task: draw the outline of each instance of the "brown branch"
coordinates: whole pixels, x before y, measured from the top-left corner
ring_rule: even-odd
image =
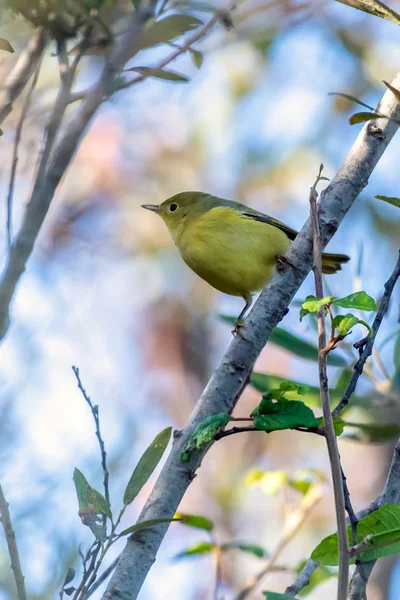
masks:
[[[326,348],[327,343],[325,321],[325,307],[321,306],[318,312],[318,343],[319,351],[318,356],[320,391],[325,433],[333,483],[338,534],[339,558],[339,566],[337,600],[345,600],[347,595],[349,572],[349,560],[345,502],[342,481],[342,473],[336,435],[334,429],[333,421],[330,408],[330,401],[326,359],[327,355]],[[314,273],[316,296],[320,298],[324,298],[322,275],[322,253],[320,237],[316,187],[321,178],[322,166],[321,164],[319,174],[310,192],[310,208],[313,233],[313,245]]]
[[[384,291],[378,311],[371,327],[372,335],[368,336],[360,356],[353,368],[353,375],[342,398],[331,414],[337,417],[347,405],[351,396],[355,390],[358,380],[363,372],[364,366],[372,352],[376,337],[384,317],[388,309],[392,293],[397,282],[400,276],[400,250],[397,261],[391,276],[384,285]]]
[[[17,591],[17,596],[18,600],[27,600],[24,577],[22,571],[15,534],[12,524],[9,510],[9,506],[6,499],[1,484],[0,487],[0,511],[1,521],[5,535],[10,559]]]
[[[297,533],[304,523],[317,502],[322,498],[322,490],[320,486],[313,486],[310,490],[304,497],[300,506],[297,510],[290,514],[290,518],[286,522],[282,536],[264,568],[254,577],[238,595],[235,600],[244,600],[249,595],[265,576],[274,570],[275,564],[282,552]]]
[[[48,39],[48,35],[43,28],[38,28],[29,42],[27,48],[21,54],[14,67],[7,77],[4,83],[1,87],[0,96],[0,126],[12,110],[13,103],[18,97],[28,82],[33,73],[35,72],[44,52]]]

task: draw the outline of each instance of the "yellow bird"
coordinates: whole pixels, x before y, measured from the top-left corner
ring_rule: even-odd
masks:
[[[185,263],[198,275],[219,291],[230,295],[242,297],[245,301],[245,306],[236,320],[234,333],[240,333],[240,329],[243,325],[243,318],[252,303],[252,294],[262,289],[270,279],[277,262],[281,260],[298,233],[278,220],[244,205],[201,192],[183,192],[169,198],[159,205],[141,205],[146,209],[157,213],[164,221]],[[323,253],[322,258],[323,272],[331,274],[341,269],[341,265],[349,260],[348,256],[341,254],[331,254]]]

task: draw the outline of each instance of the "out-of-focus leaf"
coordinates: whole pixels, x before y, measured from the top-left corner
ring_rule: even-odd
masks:
[[[382,115],[375,113],[360,112],[352,115],[349,119],[350,126],[351,125],[352,125],[364,123],[378,118],[382,118]]]
[[[293,596],[286,594],[277,593],[277,592],[264,591],[263,593],[264,597],[268,600],[296,600]]]
[[[264,471],[260,469],[254,468],[247,473],[245,481],[246,485],[248,486],[258,483],[264,493],[271,496],[275,495],[282,486],[288,482],[288,476],[285,470],[280,470]]]
[[[336,573],[331,571],[330,569],[323,565],[319,565],[319,566],[312,574],[309,581],[309,584],[301,590],[301,597],[306,596],[312,592],[318,585],[331,578],[338,577]],[[304,560],[297,566],[296,571],[297,574],[301,574],[300,573],[308,561]]]
[[[168,42],[186,33],[195,29],[204,23],[201,20],[191,15],[171,15],[152,23],[144,32],[140,41],[140,46],[142,49],[151,47],[160,44]]]
[[[185,525],[199,529],[207,531],[212,531],[214,527],[214,523],[209,519],[203,516],[176,512],[175,517],[177,518]]]
[[[268,394],[264,394],[263,399],[260,404],[251,414],[254,419],[254,426],[258,429],[265,431],[271,431],[287,429],[292,429],[298,427],[314,427],[318,426],[318,421],[310,408],[300,401],[282,399],[274,403]]]
[[[138,73],[147,77],[152,77],[163,80],[176,83],[186,83],[191,80],[187,77],[174,71],[159,68],[141,67],[132,67],[126,71],[134,71]]]
[[[174,560],[180,560],[184,558],[191,557],[195,557],[201,555],[209,554],[213,552],[216,547],[216,545],[210,542],[199,542],[187,548],[183,551],[174,556]]]
[[[228,551],[232,549],[237,549],[242,551],[253,555],[259,558],[264,558],[268,557],[267,551],[263,548],[257,545],[241,543],[242,542],[232,542],[226,543],[221,545],[220,548],[222,552]]]
[[[389,504],[380,508],[358,522],[357,526],[356,545],[367,539],[365,550],[360,549],[360,558],[361,562],[365,562],[373,560],[400,552],[400,505],[394,504]],[[312,559],[325,565],[332,566],[338,566],[338,540],[337,533],[334,533],[322,540],[314,550],[311,555]],[[352,547],[352,537],[351,526],[348,526],[348,533],[349,546]],[[356,557],[350,559],[351,563],[355,563]]]
[[[74,579],[75,575],[75,570],[71,567],[69,567],[63,583],[63,588],[67,585]]]
[[[170,440],[172,428],[168,427],[158,434],[150,445],[143,454],[133,472],[124,493],[123,500],[124,504],[128,505],[132,502],[148,480],[161,459]]]
[[[215,437],[227,424],[231,419],[230,415],[223,413],[218,413],[220,414],[210,416],[197,426],[190,439],[185,444],[182,451],[181,458],[182,462],[188,462],[190,459],[191,451],[201,449],[206,445],[213,441]]]
[[[345,433],[345,438],[364,443],[382,443],[400,435],[400,426],[394,423],[390,424],[362,423],[345,422],[345,426],[357,429],[354,433]]]
[[[194,0],[189,0],[186,2],[182,2],[180,1],[172,3],[171,7],[178,9],[187,8],[193,11],[215,12],[215,6],[207,3]]]
[[[375,198],[379,200],[381,200],[394,206],[400,208],[400,198],[396,197],[390,197],[382,195],[376,195]]]
[[[303,470],[296,471],[293,476],[288,477],[288,485],[294,489],[298,491],[303,495],[307,494],[311,487],[315,485],[326,481],[326,476],[322,471],[315,469],[301,469]]]
[[[322,298],[318,298],[312,295],[308,295],[303,303],[302,302],[300,313],[300,322],[303,318],[303,317],[309,314],[318,312],[321,307],[327,305],[331,304],[335,297],[333,296],[329,296]]]
[[[307,360],[318,361],[318,348],[314,345],[277,326],[272,332],[269,339],[269,342],[282,348],[296,355]],[[327,363],[332,366],[345,366],[346,362],[340,355],[330,354],[327,357]]]
[[[199,69],[200,69],[203,63],[203,59],[204,59],[203,53],[199,51],[189,47],[189,51],[194,64]]]
[[[132,0],[132,2],[136,10],[139,10],[141,2],[141,0]]]
[[[118,534],[119,537],[135,533],[144,529],[155,526],[159,524],[169,523],[177,521],[181,521],[181,519],[176,517],[172,518],[165,518],[153,519],[137,523],[134,525],[127,528]]]
[[[337,298],[334,300],[334,304],[341,307],[346,308],[350,308],[357,309],[365,311],[377,311],[376,301],[364,291],[359,291],[342,298]]]
[[[3,38],[0,38],[0,50],[6,51],[12,53],[14,53],[15,52],[9,41]]]

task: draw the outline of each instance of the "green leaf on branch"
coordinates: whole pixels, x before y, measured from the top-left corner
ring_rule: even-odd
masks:
[[[69,567],[63,583],[63,588],[71,582],[75,577],[76,572],[75,571],[72,567]]]
[[[371,334],[371,329],[369,325],[363,320],[359,319],[354,315],[350,313],[345,314],[347,315],[337,315],[333,320],[333,327],[338,330],[339,334],[344,337],[350,333],[350,331],[354,325],[359,324],[365,326]]]
[[[71,596],[75,591],[77,589],[73,586],[67,588],[63,588],[63,594],[64,592],[67,596]]]
[[[360,112],[352,115],[349,119],[350,126],[351,125],[352,125],[364,123],[378,118],[382,118],[382,115],[376,113]]]
[[[161,518],[148,520],[137,523],[134,525],[127,528],[118,534],[118,537],[120,537],[136,533],[142,530],[161,524],[169,523],[177,521],[181,521],[181,519],[177,517],[171,518]]]
[[[302,318],[307,315],[313,313],[317,313],[321,307],[326,305],[330,305],[335,298],[334,296],[329,296],[322,298],[318,298],[312,295],[308,295],[303,303],[302,302],[300,313],[300,321],[302,321]]]
[[[134,71],[138,73],[147,77],[152,77],[175,83],[186,83],[191,80],[187,77],[174,71],[159,68],[143,67],[132,67],[126,71]]]
[[[105,514],[111,519],[112,517],[110,505],[101,493],[91,487],[86,478],[79,469],[75,468],[74,471],[73,477],[77,495],[79,507],[79,511],[82,513],[95,515],[100,514]]]
[[[124,493],[123,499],[124,505],[129,505],[136,497],[154,471],[162,457],[169,442],[171,435],[172,428],[168,427],[158,434],[150,445],[143,454],[133,472]]]
[[[382,195],[376,195],[375,198],[379,200],[381,200],[390,204],[398,208],[400,208],[400,198],[396,197],[390,197]]]
[[[200,69],[203,63],[203,57],[204,59],[203,53],[199,51],[189,47],[189,51],[194,64],[198,68],[196,69]]]
[[[148,48],[159,44],[166,43],[188,32],[192,31],[201,25],[203,25],[203,21],[193,16],[187,15],[171,15],[157,21],[155,21],[143,32],[140,42],[140,49]]]
[[[199,542],[187,548],[183,551],[176,555],[175,554],[174,560],[179,560],[190,557],[195,557],[201,555],[209,554],[213,553],[217,546],[210,542]]]
[[[287,429],[292,429],[298,427],[318,427],[318,421],[310,408],[306,406],[303,402],[294,400],[289,400],[282,398],[276,402],[273,402],[274,395],[274,390],[264,394],[260,405],[250,414],[254,419],[254,425],[257,429],[265,431],[271,431]]]
[[[200,450],[214,440],[216,435],[230,422],[231,416],[225,413],[218,413],[220,414],[210,416],[197,426],[191,437],[185,444],[182,451],[181,458],[182,462],[187,462],[190,460],[191,452],[194,450]]]
[[[175,515],[175,517],[179,518],[182,524],[199,529],[207,531],[212,531],[214,527],[214,523],[210,520],[200,515],[196,515],[177,512]]]
[[[392,91],[392,92],[398,101],[400,101],[400,90],[397,89],[387,82],[383,80],[383,82],[390,91]],[[400,16],[399,14],[399,18],[400,20]]]
[[[264,597],[268,600],[297,600],[291,595],[278,593],[276,592],[264,591],[263,593]]]
[[[361,442],[362,443],[383,443],[400,435],[400,427],[396,424],[356,423],[352,422],[345,422],[345,426],[349,428],[354,428],[357,430],[353,433],[346,433],[345,436],[348,439]]]
[[[228,551],[232,549],[237,549],[243,552],[251,554],[259,558],[268,558],[268,552],[263,548],[257,545],[249,544],[238,542],[230,542],[221,545],[219,549],[223,552]]]
[[[357,309],[365,311],[377,311],[376,301],[364,291],[360,291],[349,295],[345,297],[341,298],[335,298],[333,303],[338,306],[345,308],[350,308]]]
[[[110,505],[102,494],[96,490],[90,487],[89,494],[89,503],[93,505],[97,514],[103,513],[111,519],[112,519],[112,515]]]
[[[10,53],[14,53],[15,52],[9,41],[3,38],[0,38],[0,50],[6,51]]]
[[[380,508],[358,522],[357,526],[356,545],[365,542],[365,549],[361,548],[359,553],[361,562],[368,562],[386,556],[396,554],[400,552],[400,505],[396,504],[390,504]],[[314,550],[311,555],[312,559],[325,565],[332,566],[338,566],[338,540],[337,533],[334,533],[322,540]],[[352,535],[351,528],[349,525],[348,532],[349,547],[352,547]],[[350,559],[351,564],[355,562],[356,558],[355,556]]]

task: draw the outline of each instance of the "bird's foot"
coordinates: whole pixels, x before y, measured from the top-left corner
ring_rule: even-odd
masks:
[[[284,265],[288,265],[293,268],[297,270],[299,269],[287,258],[283,255],[278,254],[275,257],[277,264],[279,270],[279,267],[283,267]]]
[[[249,341],[243,334],[241,330],[245,327],[245,323],[241,320],[237,320],[234,325],[234,329],[231,332],[234,337],[238,337],[237,336],[246,341]]]

